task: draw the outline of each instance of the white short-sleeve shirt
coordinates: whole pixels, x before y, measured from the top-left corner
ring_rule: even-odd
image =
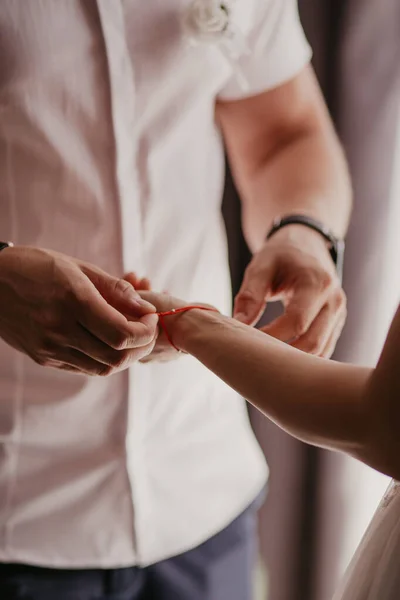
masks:
[[[89,261],[118,276],[129,269],[150,277],[155,289],[166,289],[183,299],[211,302],[227,314],[231,303],[225,234],[220,209],[224,175],[223,147],[214,119],[215,99],[233,99],[267,90],[295,76],[310,60],[310,50],[300,25],[295,0],[235,0],[231,15],[251,51],[234,58],[248,84],[243,91],[232,63],[212,44],[189,44],[181,25],[181,16],[191,0],[2,0],[0,7],[0,239],[52,249]],[[89,378],[39,366],[0,340],[0,562],[20,562],[57,567],[117,567],[148,564],[193,548],[226,526],[252,501],[265,483],[267,468],[249,425],[244,402],[189,356],[168,364],[137,365],[108,379]]]

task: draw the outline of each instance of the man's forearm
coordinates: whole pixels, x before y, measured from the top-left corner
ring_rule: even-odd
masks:
[[[239,179],[239,186],[242,199],[243,227],[246,239],[252,251],[257,251],[263,243],[274,219],[285,215],[296,214],[304,214],[315,218],[330,228],[337,236],[342,237],[346,232],[350,216],[352,199],[351,186],[345,158],[339,142],[334,132],[327,126],[325,129],[315,128],[302,132],[283,142],[253,170],[243,174]]]

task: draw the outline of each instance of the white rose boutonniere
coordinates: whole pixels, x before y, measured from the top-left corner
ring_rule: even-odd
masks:
[[[246,80],[237,63],[240,56],[249,53],[249,49],[243,34],[234,22],[233,17],[233,9],[235,0],[192,0],[191,4],[184,10],[182,17],[182,24],[185,35],[192,45],[213,45],[220,51],[233,68],[236,75],[241,85],[245,90],[248,86]]]

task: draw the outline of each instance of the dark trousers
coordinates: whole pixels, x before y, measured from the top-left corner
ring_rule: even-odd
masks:
[[[143,569],[138,567],[107,570],[61,570],[13,564],[0,564],[0,600],[252,600],[252,574],[255,556],[256,536],[256,506],[251,506],[224,530],[193,550]]]

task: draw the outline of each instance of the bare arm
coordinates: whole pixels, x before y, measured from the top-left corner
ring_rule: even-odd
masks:
[[[338,236],[343,236],[347,228],[351,206],[351,189],[345,159],[311,66],[306,67],[297,77],[279,87],[256,96],[231,102],[220,103],[217,107],[217,114],[224,137],[233,174],[241,196],[243,211],[243,226],[248,244],[253,251],[259,250],[274,219],[278,216],[297,213],[313,216],[332,228]]]
[[[400,478],[400,443],[399,439],[400,409],[398,405],[400,398],[400,310],[396,315],[378,367],[374,370],[336,363],[308,355],[244,325],[214,313],[192,311],[178,317],[174,317],[171,332],[178,346],[195,357],[277,424],[292,435],[308,443],[345,452],[379,470],[396,478]]]
[[[327,358],[333,351],[346,318],[346,300],[325,242],[319,234],[303,226],[293,225],[283,228],[266,242],[265,237],[275,218],[290,214],[301,214],[313,217],[322,222],[340,237],[346,233],[351,206],[351,189],[345,159],[314,74],[311,67],[305,67],[301,73],[285,84],[256,96],[218,104],[217,114],[227,147],[230,164],[241,196],[243,227],[247,241],[254,255],[246,271],[241,288],[235,300],[234,317],[246,324],[254,324],[262,313],[267,301],[282,300],[285,310],[284,315],[272,323],[266,332],[283,341],[290,341],[299,349]]]

